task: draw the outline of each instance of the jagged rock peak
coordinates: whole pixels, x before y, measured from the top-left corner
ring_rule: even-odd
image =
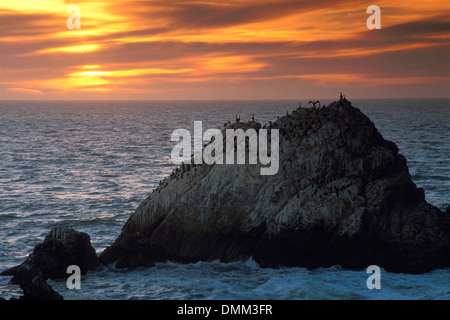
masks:
[[[207,261],[216,259],[227,262],[251,257],[263,266],[270,267],[283,266],[324,267],[337,264],[355,270],[375,263],[391,271],[417,273],[450,265],[450,217],[425,201],[424,191],[412,182],[404,157],[393,142],[385,140],[371,120],[345,98],[323,107],[299,108],[263,126],[263,128],[277,128],[280,133],[279,171],[273,176],[260,176],[260,164],[184,165],[155,192],[145,199],[130,217],[116,241],[101,254],[100,261],[105,264],[117,261],[116,267],[150,266],[159,261],[171,260],[181,262]],[[227,124],[229,128],[247,127],[248,123]]]
[[[46,236],[44,241],[54,240],[58,240],[65,241],[69,239],[75,238],[77,236],[81,235],[81,232],[77,231],[72,228],[63,226],[59,226],[52,229],[47,236]]]

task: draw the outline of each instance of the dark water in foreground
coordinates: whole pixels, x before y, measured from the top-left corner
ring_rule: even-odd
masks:
[[[257,121],[264,123],[297,108],[298,101],[130,102],[29,102],[9,101],[0,103],[0,271],[21,263],[37,244],[41,242],[50,229],[58,225],[67,225],[91,235],[93,245],[99,253],[116,239],[128,217],[157,184],[173,170],[169,154],[175,144],[169,140],[173,129],[184,128],[193,131],[193,122],[203,120],[203,129],[222,128],[223,123],[240,114],[242,120],[250,119],[254,112]],[[407,275],[382,272],[382,290],[368,290],[366,286],[367,274],[363,271],[347,271],[337,266],[310,271],[302,268],[261,269],[255,262],[249,261],[226,264],[217,262],[182,265],[171,263],[159,264],[154,268],[125,272],[109,267],[97,272],[91,272],[82,278],[82,289],[69,291],[63,282],[49,282],[67,299],[450,299],[450,269],[438,270],[422,275]],[[425,189],[426,200],[444,211],[450,203],[450,99],[397,100],[356,100],[351,102],[370,117],[385,138],[394,141],[408,160],[409,169],[415,184]],[[18,287],[8,285],[9,277],[0,277],[0,297],[20,296],[21,291]]]

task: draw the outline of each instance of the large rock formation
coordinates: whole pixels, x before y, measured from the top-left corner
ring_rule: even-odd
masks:
[[[375,264],[393,272],[419,273],[450,265],[450,216],[424,201],[424,191],[412,182],[404,156],[399,153],[395,144],[383,138],[370,120],[347,100],[342,99],[322,108],[300,108],[270,124],[266,128],[278,128],[280,133],[280,167],[277,175],[260,175],[260,165],[205,165],[183,165],[168,178],[144,201],[130,217],[116,241],[101,254],[100,261],[105,264],[116,262],[117,267],[151,266],[154,262],[169,260],[183,262],[218,259],[225,262],[251,257],[263,266],[270,267],[282,266],[323,267],[338,264],[346,268],[359,269]],[[247,127],[254,127],[254,123],[249,123]]]
[[[81,274],[85,274],[90,270],[95,270],[99,265],[99,260],[95,251],[91,244],[89,235],[66,227],[56,227],[46,236],[43,242],[35,246],[34,250],[23,263],[10,269],[3,271],[0,275],[13,276],[11,283],[20,285],[24,292],[22,299],[63,299],[57,292],[53,291],[52,287],[46,283],[46,279],[59,279],[68,277],[67,268],[71,265],[76,265],[80,268]]]

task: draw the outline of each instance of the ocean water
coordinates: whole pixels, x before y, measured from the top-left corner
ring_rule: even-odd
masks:
[[[250,119],[254,113],[256,121],[265,123],[296,109],[299,101],[279,101],[27,101],[0,101],[0,271],[21,263],[53,227],[62,224],[90,234],[93,247],[100,253],[116,239],[130,214],[174,167],[170,160],[170,153],[175,143],[169,140],[173,130],[183,128],[193,132],[194,121],[203,120],[203,129],[222,128],[224,123],[240,114],[242,120]],[[450,269],[442,269],[419,275],[394,274],[381,270],[381,290],[367,290],[366,281],[369,275],[364,271],[344,270],[338,266],[309,270],[302,268],[263,269],[251,260],[226,264],[215,261],[183,265],[169,262],[158,264],[153,268],[124,271],[109,266],[83,276],[80,290],[68,290],[64,281],[48,281],[51,285],[67,299],[450,299]],[[424,188],[427,201],[444,211],[450,203],[450,99],[393,99],[389,100],[355,100],[351,102],[370,117],[384,137],[395,142],[406,157],[413,181],[420,187]],[[8,284],[10,277],[0,277],[0,298],[19,297],[23,293],[18,286]],[[324,99],[321,104],[332,102]],[[301,101],[305,107],[308,101]]]

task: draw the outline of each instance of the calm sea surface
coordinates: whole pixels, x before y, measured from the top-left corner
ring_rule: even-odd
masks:
[[[62,102],[0,101],[0,271],[21,263],[53,227],[60,225],[70,226],[91,236],[93,246],[99,253],[117,237],[130,214],[174,167],[170,161],[170,153],[175,143],[170,141],[172,131],[182,127],[193,132],[194,121],[203,120],[203,130],[223,127],[223,123],[234,120],[236,113],[245,121],[255,114],[256,121],[266,123],[297,108],[299,101],[175,101],[171,102],[143,101],[120,102],[92,101]],[[153,268],[136,270],[129,272],[117,270],[110,266],[82,277],[82,290],[67,290],[64,281],[48,281],[65,299],[450,299],[450,269],[443,269],[420,275],[391,274],[382,270],[381,290],[368,290],[366,286],[367,274],[363,271],[347,271],[338,266],[310,271],[302,268],[261,269],[253,260],[227,264],[216,262],[185,265],[162,263]],[[424,188],[427,201],[444,211],[450,203],[450,99],[353,100],[353,104],[370,117],[384,137],[395,142],[406,157],[413,181],[420,187]],[[8,285],[10,277],[0,277],[0,298],[19,297],[22,293],[18,286]],[[308,101],[301,101],[305,107]]]

